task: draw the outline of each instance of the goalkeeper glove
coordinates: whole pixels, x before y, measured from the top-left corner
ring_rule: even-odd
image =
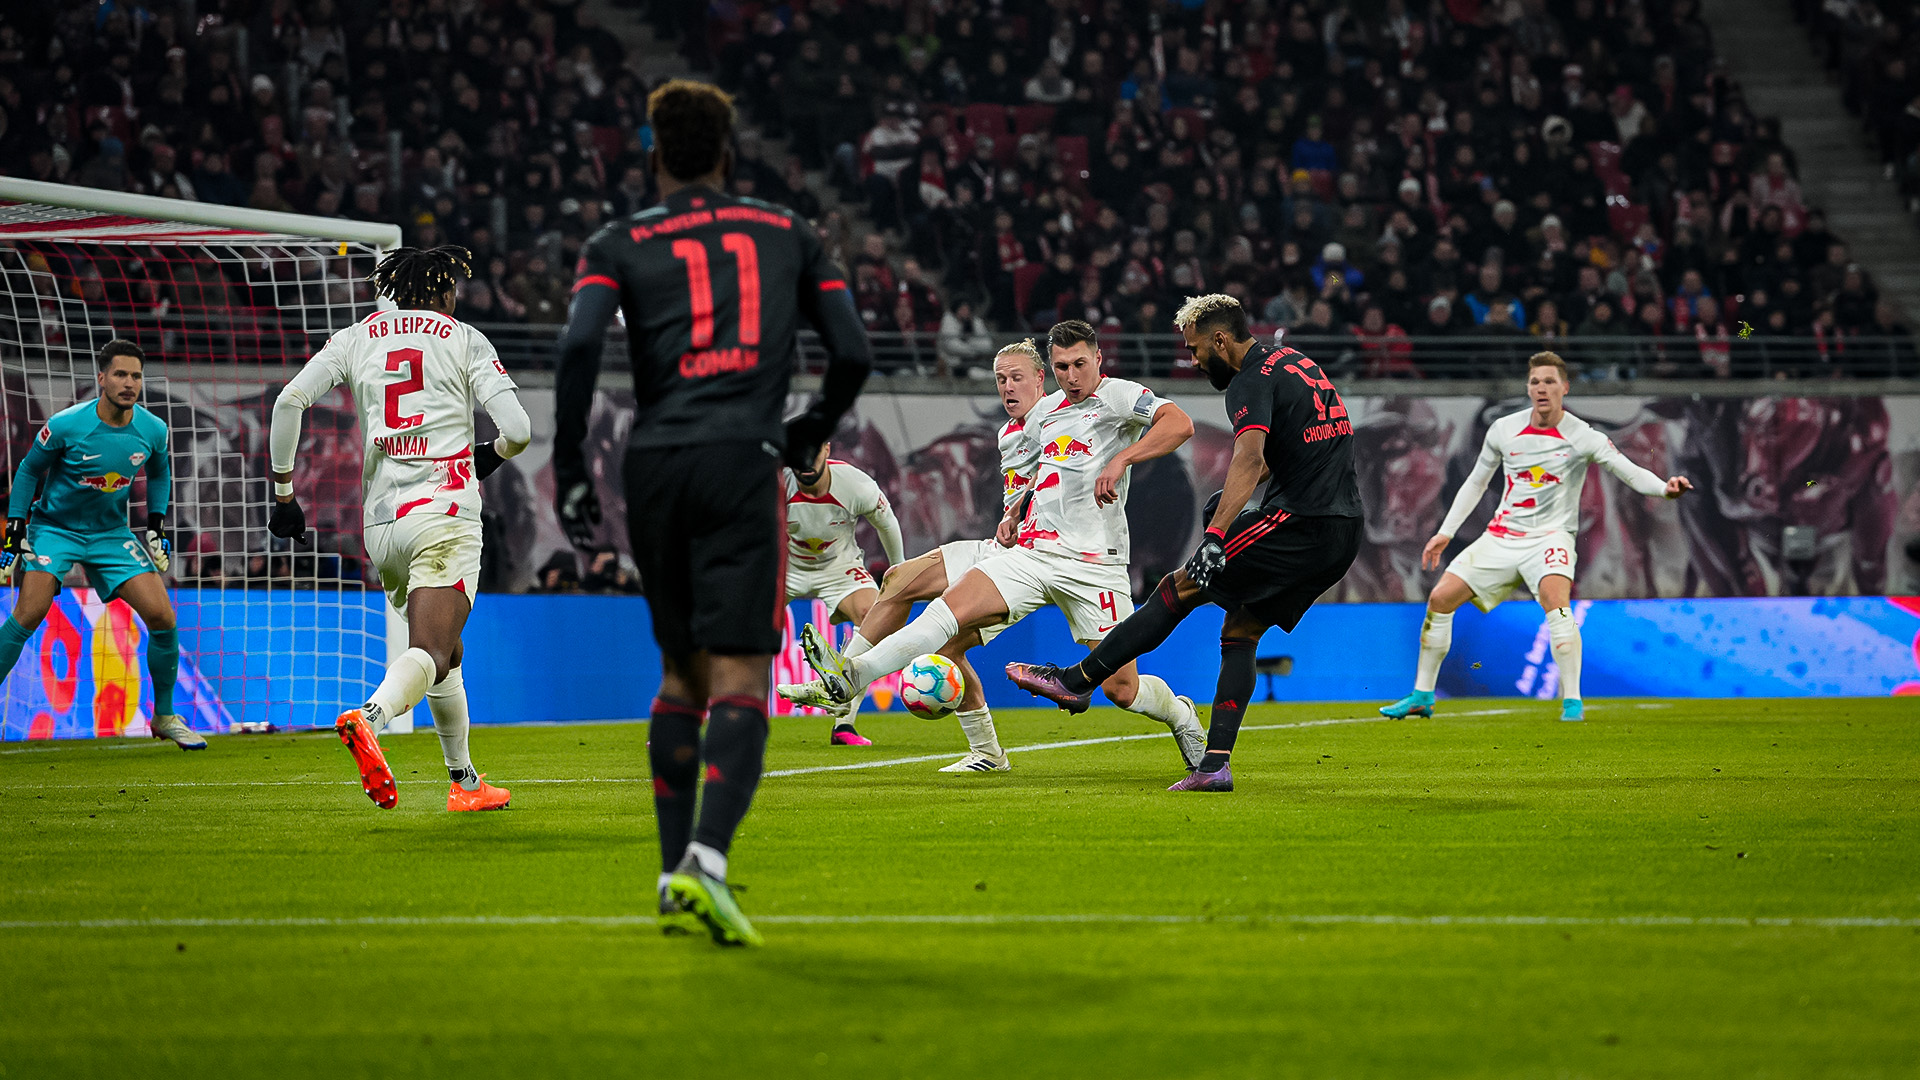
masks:
[[[590,479],[579,479],[561,488],[556,509],[563,531],[572,545],[577,548],[590,548],[594,544],[596,527],[602,520],[601,506]]]
[[[7,518],[5,525],[4,538],[0,540],[0,581],[10,581],[15,571],[15,564],[21,555],[27,553],[28,549],[25,541],[26,533],[26,520],[18,518]]]
[[[307,527],[303,509],[296,498],[290,498],[285,501],[276,501],[272,504],[268,526],[269,532],[274,536],[297,541],[302,546],[307,546],[306,531]]]
[[[475,479],[483,482],[502,465],[505,459],[499,454],[493,442],[487,442],[475,447],[472,454]]]
[[[1224,551],[1221,535],[1210,529],[1205,536],[1200,546],[1186,564],[1185,573],[1189,580],[1202,589],[1208,588],[1212,580],[1226,565],[1227,557]]]
[[[147,548],[158,573],[165,574],[170,570],[172,543],[165,530],[164,515],[157,513],[149,513],[146,535]]]

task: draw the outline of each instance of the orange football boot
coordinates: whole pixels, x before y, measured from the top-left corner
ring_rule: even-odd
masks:
[[[447,808],[450,812],[498,810],[508,808],[510,801],[510,790],[485,784],[485,774],[480,774],[481,785],[473,791],[464,790],[457,782],[450,783]]]
[[[336,721],[336,732],[353,757],[368,797],[383,809],[393,809],[397,803],[397,787],[394,777],[374,734],[364,718],[361,709],[353,709],[341,714]]]

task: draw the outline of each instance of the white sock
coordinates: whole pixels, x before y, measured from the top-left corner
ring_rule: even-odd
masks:
[[[870,650],[872,646],[857,629],[842,650],[842,655],[848,658],[854,658]]]
[[[916,657],[933,652],[948,643],[959,631],[958,620],[943,599],[935,599],[922,613],[899,631],[872,647],[863,655],[848,665],[856,693],[861,692],[874,680],[901,670]]]
[[[723,881],[726,877],[728,856],[696,840],[688,845],[687,853],[707,876]]]
[[[1158,677],[1150,675],[1139,675],[1137,693],[1130,705],[1122,706],[1128,711],[1147,716],[1173,728],[1178,710],[1178,703],[1169,685]]]
[[[995,757],[1004,756],[1004,752],[997,739],[997,734],[989,708],[983,707],[977,710],[956,712],[956,716],[967,740],[971,751]]]
[[[1439,671],[1451,645],[1451,628],[1455,613],[1438,613],[1428,609],[1424,620],[1421,634],[1418,664],[1414,689],[1430,693],[1435,690]]]
[[[1558,668],[1559,688],[1563,699],[1580,699],[1581,638],[1579,628],[1569,608],[1558,608],[1545,612],[1553,656]]]
[[[465,790],[471,791],[479,789],[480,779],[469,757],[469,711],[461,667],[449,670],[447,677],[428,689],[426,693],[436,732],[442,744],[443,756],[451,778]]]
[[[657,881],[657,893],[663,893],[667,890],[672,874],[668,871],[664,871],[659,874]]]
[[[437,672],[434,660],[425,650],[415,647],[407,650],[390,665],[382,681],[367,702],[379,707],[382,713],[382,723],[416,706],[434,682]]]

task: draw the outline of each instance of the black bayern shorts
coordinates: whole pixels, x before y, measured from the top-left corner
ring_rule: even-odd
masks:
[[[1275,509],[1243,512],[1233,523],[1223,544],[1228,561],[1202,595],[1230,612],[1243,607],[1269,624],[1291,632],[1314,602],[1342,579],[1359,551],[1365,521],[1358,517],[1299,517]]]
[[[723,655],[767,655],[779,650],[787,539],[781,457],[772,445],[755,440],[665,448],[630,448],[624,464],[628,525],[634,558],[649,602],[655,638],[665,655],[682,664],[700,651]]]

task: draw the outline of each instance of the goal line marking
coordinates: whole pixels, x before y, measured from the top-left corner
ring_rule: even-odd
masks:
[[[1711,928],[1920,928],[1920,917],[1629,915],[1625,916],[1423,915],[1310,913],[1243,915],[1076,913],[1072,914],[768,915],[754,917],[756,924],[783,926],[861,926],[1184,925],[1335,926],[1349,925],[1428,928],[1468,927]],[[229,928],[479,927],[570,926],[605,928],[653,926],[657,920],[651,915],[479,915],[471,916],[413,916],[222,918],[27,920],[0,920],[0,930],[87,930]]]

